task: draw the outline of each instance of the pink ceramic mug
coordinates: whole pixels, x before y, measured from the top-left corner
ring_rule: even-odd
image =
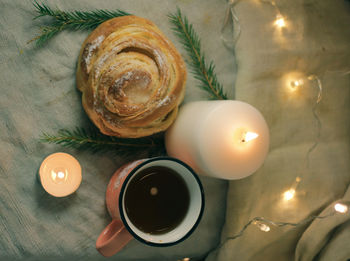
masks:
[[[96,249],[104,256],[112,256],[123,248],[130,240],[134,238],[146,244],[153,246],[168,246],[173,245],[182,241],[190,235],[198,225],[202,215],[204,207],[204,195],[202,186],[200,180],[191,168],[183,162],[177,159],[169,157],[156,157],[158,158],[143,159],[132,162],[123,166],[116,171],[109,182],[106,193],[106,203],[109,214],[112,218],[112,222],[102,231],[96,242]],[[131,183],[138,173],[152,167],[165,167],[174,171],[181,177],[188,190],[189,196],[187,211],[182,220],[177,226],[170,231],[158,234],[147,233],[138,228],[130,219],[126,210],[125,203],[125,195]],[[165,211],[172,207],[170,204]]]

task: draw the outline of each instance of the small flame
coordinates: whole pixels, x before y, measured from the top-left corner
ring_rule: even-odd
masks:
[[[57,175],[58,177],[58,178],[62,179],[66,176],[65,175],[62,171],[59,171]]]
[[[244,134],[242,138],[242,142],[248,142],[252,140],[257,138],[259,135],[257,133],[251,132],[248,132],[244,133]]]

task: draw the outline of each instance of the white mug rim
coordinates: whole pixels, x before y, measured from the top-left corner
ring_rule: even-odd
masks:
[[[182,161],[176,158],[165,156],[156,157],[147,159],[138,165],[133,169],[130,172],[127,176],[121,187],[119,199],[119,209],[120,217],[124,225],[129,232],[134,238],[143,243],[152,246],[163,247],[175,245],[189,237],[193,232],[199,224],[203,214],[205,202],[204,201],[204,192],[203,187],[200,180],[198,176],[192,168]],[[162,243],[157,243],[148,241],[141,237],[136,233],[132,229],[128,224],[126,220],[124,211],[123,206],[123,200],[125,192],[126,186],[134,174],[141,168],[145,165],[155,161],[161,161],[166,160],[173,161],[181,165],[187,169],[191,173],[195,179],[198,185],[200,193],[201,201],[201,207],[197,219],[192,227],[181,238],[177,240],[172,242]]]

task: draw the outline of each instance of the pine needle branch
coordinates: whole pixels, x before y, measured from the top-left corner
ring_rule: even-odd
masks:
[[[207,63],[204,55],[201,49],[201,45],[200,40],[192,25],[188,21],[187,17],[182,15],[181,10],[177,8],[177,12],[173,14],[169,14],[169,19],[173,26],[173,30],[180,40],[189,56],[190,60],[188,63],[191,70],[194,76],[200,83],[199,87],[209,93],[211,99],[228,99],[226,94],[223,89],[223,85],[218,80],[215,71],[215,66],[213,62]],[[41,46],[57,34],[62,31],[67,29],[72,30],[92,30],[105,21],[115,17],[130,15],[129,13],[120,10],[112,11],[105,10],[85,11],[74,11],[66,12],[59,9],[53,9],[43,3],[39,4],[36,0],[33,4],[38,15],[33,19],[37,19],[48,15],[52,20],[50,24],[41,27],[41,33],[30,41],[35,41],[38,46]]]
[[[100,24],[112,18],[122,16],[126,16],[131,14],[120,10],[112,11],[105,10],[85,11],[69,11],[71,12],[62,11],[59,9],[53,9],[43,3],[39,3],[35,0],[33,4],[36,10],[37,14],[34,19],[42,18],[40,17],[48,16],[52,18],[50,25],[45,26],[41,27],[39,35],[28,42],[35,41],[38,46],[41,46],[58,33],[66,29],[71,30],[91,30],[95,28]]]
[[[167,15],[173,27],[173,31],[183,45],[190,58],[189,66],[196,79],[200,81],[201,85],[199,87],[209,93],[212,99],[219,99],[224,100],[228,99],[226,94],[224,93],[223,86],[218,80],[215,71],[215,66],[212,61],[208,64],[206,61],[204,54],[201,50],[201,43],[199,38],[192,25],[188,21],[187,17],[182,15],[181,10],[178,8],[176,13]]]
[[[58,144],[64,147],[67,147],[84,150],[89,150],[94,153],[99,152],[113,151],[114,152],[124,154],[130,154],[139,151],[146,151],[152,154],[164,154],[164,140],[160,137],[150,137],[135,139],[130,139],[120,138],[103,135],[96,129],[85,130],[87,129],[77,127],[75,130],[60,129],[56,135],[45,133],[41,134],[40,140],[45,143],[49,143]]]

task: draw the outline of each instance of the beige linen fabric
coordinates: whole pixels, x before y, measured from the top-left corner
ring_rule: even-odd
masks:
[[[105,192],[109,179],[117,168],[128,161],[143,156],[136,155],[128,159],[107,154],[94,155],[89,152],[77,151],[40,143],[38,139],[42,132],[55,133],[61,128],[73,129],[77,126],[92,126],[81,105],[81,93],[77,91],[75,83],[75,74],[77,59],[81,45],[89,32],[63,32],[56,36],[44,47],[38,48],[26,43],[37,34],[41,22],[37,20],[33,21],[34,11],[31,1],[13,0],[1,0],[0,8],[0,133],[0,260],[95,260],[106,260],[95,250],[95,242],[99,234],[110,221],[105,205]],[[219,38],[222,16],[226,7],[226,1],[160,1],[123,1],[107,0],[99,1],[85,0],[77,1],[64,0],[60,1],[47,1],[48,5],[66,10],[120,9],[152,20],[174,43],[183,55],[184,51],[172,32],[167,16],[168,12],[175,12],[178,5],[194,24],[203,41],[203,49],[211,59],[215,59],[219,76],[228,88],[233,85],[233,55],[220,44]],[[186,257],[202,257],[217,245],[224,220],[227,182],[201,177],[205,191],[206,205],[202,221],[192,236],[180,244],[172,247],[158,248],[147,246],[135,240],[119,253],[108,260],[175,260]],[[75,156],[82,165],[83,181],[76,194],[67,198],[57,199],[49,196],[41,187],[37,180],[36,176],[40,163],[47,155],[58,151],[68,152]],[[206,95],[197,88],[195,79],[189,74],[185,101],[205,99]]]
[[[282,30],[277,30],[273,23],[277,12],[271,5],[255,1],[239,1],[235,8],[243,31],[236,47],[236,53],[238,66],[236,88],[236,98],[249,103],[258,108],[264,115],[270,128],[271,140],[270,152],[263,167],[249,178],[230,182],[228,191],[226,220],[222,235],[222,240],[237,233],[250,219],[259,216],[277,221],[298,222],[313,214],[323,214],[333,208],[332,202],[344,197],[348,199],[348,193],[344,196],[350,181],[349,125],[350,111],[350,74],[343,74],[350,69],[350,33],[349,29],[350,5],[348,1],[322,1],[306,0],[288,1],[275,1],[286,19],[286,27]],[[346,245],[350,240],[348,229],[350,217],[337,215],[326,220],[318,220],[295,229],[290,227],[278,228],[271,227],[270,233],[261,232],[256,226],[250,226],[242,237],[229,241],[218,251],[213,252],[207,260],[225,261],[230,260],[248,261],[291,260],[345,260],[350,257],[350,248]],[[306,80],[304,89],[293,93],[286,87],[285,76],[294,71],[298,71],[306,75],[315,74],[319,76],[323,84],[323,98],[316,110],[322,123],[322,130],[319,144],[310,155],[308,168],[305,161],[307,152],[314,142],[317,135],[316,121],[311,111],[317,97],[317,85]],[[282,193],[291,187],[297,175],[302,177],[294,199],[287,203],[282,198]]]

